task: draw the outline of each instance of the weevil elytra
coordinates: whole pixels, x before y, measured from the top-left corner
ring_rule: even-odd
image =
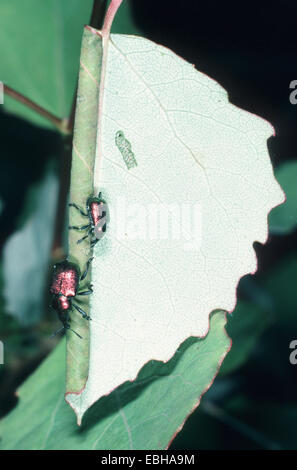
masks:
[[[86,214],[76,203],[70,203],[69,206],[77,209],[83,217],[89,217],[89,223],[80,227],[76,226],[69,226],[69,229],[72,229],[80,231],[88,230],[88,233],[83,237],[76,242],[79,244],[89,236],[90,236],[91,240],[91,247],[93,248],[96,243],[100,240],[106,231],[108,213],[107,208],[106,202],[101,198],[101,193],[100,191],[98,197],[94,196],[89,197],[86,202]]]
[[[79,292],[78,291],[81,282],[86,278],[92,258],[90,258],[87,263],[86,269],[82,275],[79,268],[77,265],[66,260],[56,264],[53,268],[50,287],[50,291],[53,296],[53,301],[52,306],[57,311],[59,318],[63,325],[63,327],[56,331],[52,336],[54,336],[61,331],[65,329],[68,329],[72,331],[81,338],[82,337],[70,327],[70,320],[69,311],[74,307],[86,320],[90,320],[90,318],[83,309],[74,303],[73,299],[80,296],[90,295],[93,291],[92,286],[88,285],[86,290]]]

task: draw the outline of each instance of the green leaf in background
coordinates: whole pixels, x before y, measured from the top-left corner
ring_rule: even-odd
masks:
[[[199,403],[201,395],[206,391],[218,371],[219,366],[230,346],[230,341],[225,331],[225,314],[217,311],[211,319],[209,332],[205,339],[190,338],[181,346],[173,358],[166,365],[151,360],[142,370],[134,383],[127,383],[99,401],[89,410],[84,419],[81,428],[77,429],[73,412],[64,401],[65,345],[64,340],[32,376],[22,385],[18,392],[19,402],[15,409],[0,422],[0,449],[7,449],[143,449],[165,449],[188,416]]]
[[[0,72],[0,80],[59,117],[67,117],[69,113],[77,80],[80,47],[83,27],[89,20],[92,6],[92,0],[73,0],[69,1],[51,0],[42,1],[38,0],[15,1],[7,0],[2,0],[0,6],[1,27],[0,32],[1,55]],[[17,114],[35,123],[45,126],[51,126],[48,122],[29,109],[9,97],[5,97],[5,108],[9,111]]]
[[[286,194],[286,202],[281,206],[275,208],[269,215],[269,223],[271,234],[287,234],[293,231],[297,224],[297,207],[296,203],[297,199],[297,162],[295,161],[284,163],[281,167],[276,170],[276,177]]]
[[[53,169],[49,167],[43,181],[30,190],[27,198],[29,203],[25,204],[24,212],[33,211],[21,229],[15,232],[9,237],[4,246],[3,257],[3,266],[4,296],[7,312],[14,316],[24,325],[29,325],[39,320],[44,311],[44,296],[50,259],[57,201],[57,190],[58,186],[56,174]]]
[[[297,408],[296,403],[282,403],[262,401],[260,403],[250,399],[249,396],[234,402],[228,411],[233,416],[239,415],[241,420],[245,419],[243,426],[252,431],[257,435],[262,437],[262,441],[258,438],[258,444],[263,444],[257,447],[266,450],[296,450],[297,448],[295,431],[297,418]],[[251,433],[251,437],[254,435]]]
[[[267,312],[260,308],[249,302],[242,301],[237,304],[236,309],[228,319],[226,330],[232,340],[232,347],[230,352],[226,358],[220,370],[220,375],[228,374],[233,372],[244,364],[247,360],[257,342],[260,335],[270,326],[273,321],[273,318],[270,312]]]
[[[259,279],[259,283],[269,294],[272,300],[272,305],[271,310],[277,317],[279,323],[283,325],[291,325],[295,329],[296,321],[296,290],[297,268],[297,256],[295,253],[290,256],[283,259],[265,276],[263,276]]]
[[[131,0],[125,0],[122,4],[120,8],[119,14],[116,15],[114,19],[112,24],[111,31],[113,33],[140,35],[145,37],[145,31],[140,30],[136,25],[132,13],[132,9]]]

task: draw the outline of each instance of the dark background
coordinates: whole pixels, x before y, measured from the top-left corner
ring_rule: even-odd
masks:
[[[133,0],[131,4],[135,23],[145,36],[170,48],[218,82],[228,91],[231,103],[265,118],[275,127],[276,133],[268,142],[271,159],[276,169],[297,157],[297,106],[289,102],[289,83],[297,77],[297,4],[291,1],[276,2],[252,1],[246,3],[213,1],[208,3],[199,1]],[[266,246],[256,245],[259,267],[257,274],[243,279],[239,287],[239,300],[250,302],[267,313],[270,321],[257,337],[243,364],[230,373],[219,376],[197,410],[188,420],[183,430],[173,442],[171,449],[220,449],[297,448],[295,429],[297,414],[297,367],[289,363],[289,343],[297,338],[296,285],[297,265],[296,248],[297,230],[287,234],[270,236]],[[60,159],[62,139],[54,130],[41,129],[18,117],[8,114],[0,107],[1,150],[0,197],[5,202],[1,217],[0,250],[8,238],[20,225],[20,217],[24,209],[23,202],[29,187],[40,180],[46,170],[47,161],[54,155],[58,174],[63,164]],[[48,335],[56,323],[47,309],[41,321],[26,327],[5,312],[5,303],[3,298],[0,325],[2,338],[10,338],[11,347],[6,365],[0,369],[0,416],[4,416],[15,404],[14,390],[36,367],[54,345],[48,341]],[[256,321],[245,334],[247,338],[254,335],[257,326]],[[61,181],[67,184],[66,175]]]

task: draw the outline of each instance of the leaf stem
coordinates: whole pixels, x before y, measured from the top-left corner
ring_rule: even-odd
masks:
[[[107,11],[102,29],[102,36],[106,38],[107,37],[109,36],[112,23],[115,15],[123,0],[111,0],[111,2]]]
[[[60,132],[64,134],[68,134],[67,125],[69,119],[59,118],[53,114],[43,108],[25,96],[8,86],[4,84],[4,93],[19,102],[23,104],[51,122],[56,128],[60,130]]]
[[[201,404],[201,408],[204,412],[217,419],[223,423],[249,439],[254,442],[261,447],[267,450],[282,450],[279,444],[269,439],[261,433],[246,424],[241,422],[236,418],[226,413],[223,409],[218,406],[212,401],[206,400]]]

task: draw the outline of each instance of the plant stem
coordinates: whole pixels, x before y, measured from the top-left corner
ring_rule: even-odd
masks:
[[[109,7],[105,16],[104,23],[102,29],[102,36],[104,37],[108,37],[110,33],[111,26],[116,13],[120,6],[123,0],[111,0]]]
[[[94,0],[93,5],[93,7],[89,24],[92,28],[100,29],[102,26],[106,11],[107,5],[107,0]]]
[[[219,420],[223,423],[249,439],[254,442],[259,446],[267,450],[282,450],[279,444],[273,441],[272,441],[261,433],[246,424],[241,422],[236,418],[226,413],[223,409],[218,406],[213,402],[207,400],[202,402],[201,406],[201,410],[213,417]]]
[[[4,93],[19,102],[23,104],[51,122],[56,128],[60,130],[60,133],[67,134],[67,119],[61,119],[56,116],[35,103],[31,100],[15,90],[8,86],[4,84]]]
[[[68,195],[70,183],[71,158],[72,156],[72,134],[64,136],[64,142],[63,142],[60,154],[59,183],[59,190],[56,213],[54,232],[51,257],[54,262],[65,257],[64,242],[63,236],[65,227],[65,211]]]

